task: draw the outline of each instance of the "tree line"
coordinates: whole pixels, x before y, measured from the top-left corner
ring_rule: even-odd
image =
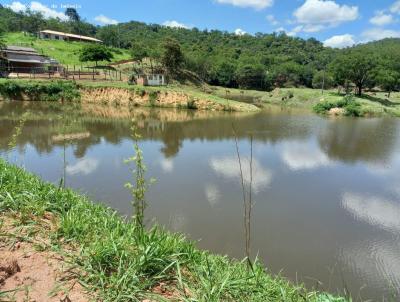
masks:
[[[46,19],[38,13],[28,11],[24,13],[16,13],[5,7],[0,7],[0,27],[7,31],[24,31],[35,34],[42,29],[57,30],[98,37],[108,46],[130,49],[133,59],[140,61],[145,58],[155,62],[162,62],[174,74],[179,69],[189,70],[209,84],[233,88],[269,90],[278,87],[306,87],[324,89],[339,87],[347,91],[353,90],[359,95],[367,88],[379,87],[389,93],[400,89],[400,39],[387,39],[340,50],[324,47],[322,43],[313,38],[307,40],[296,37],[291,37],[282,32],[269,34],[259,33],[252,35],[238,35],[224,31],[177,28],[172,28],[155,24],[147,24],[135,21],[105,26],[95,26],[83,20],[75,9],[67,9],[68,20]]]

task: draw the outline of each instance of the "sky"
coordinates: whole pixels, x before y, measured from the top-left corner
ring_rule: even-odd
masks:
[[[252,35],[258,32],[267,33],[285,31],[288,35],[306,38],[313,37],[323,42],[327,46],[340,48],[388,37],[400,37],[400,0],[153,0],[149,1],[137,0],[116,0],[112,1],[78,0],[59,1],[55,0],[25,1],[1,1],[0,3],[16,11],[20,11],[28,7],[32,10],[42,12],[45,17],[55,17],[66,18],[63,14],[67,6],[76,8],[81,16],[89,22],[100,25],[113,24],[134,20],[149,23],[155,23],[173,27],[178,27],[225,30],[239,35],[248,34]]]

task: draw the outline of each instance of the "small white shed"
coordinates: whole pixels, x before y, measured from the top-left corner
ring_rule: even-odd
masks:
[[[141,75],[137,77],[137,84],[145,86],[162,86],[166,85],[166,78],[164,74],[144,74],[146,75]]]

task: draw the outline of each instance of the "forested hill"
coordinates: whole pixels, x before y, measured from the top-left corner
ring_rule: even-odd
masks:
[[[302,83],[306,85],[311,85],[313,70],[320,68],[324,61],[333,56],[334,51],[323,47],[322,43],[314,39],[305,40],[288,36],[282,33],[247,35],[239,36],[231,33],[214,30],[206,30],[173,28],[157,25],[148,25],[137,22],[131,22],[114,26],[110,26],[99,28],[97,35],[108,44],[129,47],[133,45],[144,45],[151,52],[161,52],[162,42],[166,37],[172,37],[180,42],[185,55],[187,68],[197,73],[205,80],[210,83],[225,86],[235,86],[237,78],[234,74],[240,74],[252,81],[253,74],[257,79],[267,68],[276,72],[283,71],[297,75],[292,78],[281,78],[285,82]],[[266,84],[260,80],[258,89]]]
[[[281,33],[246,35],[239,36],[233,33],[215,30],[208,30],[173,28],[155,24],[147,24],[133,21],[109,26],[95,26],[82,20],[76,11],[69,15],[69,21],[62,21],[55,19],[45,19],[38,14],[29,12],[23,13],[16,13],[4,7],[0,9],[0,27],[8,31],[24,31],[35,33],[45,28],[99,37],[107,45],[130,49],[134,52],[139,49],[146,55],[155,59],[160,58],[164,50],[162,45],[166,39],[173,38],[179,42],[185,58],[185,68],[197,74],[207,83],[221,86],[260,89],[270,89],[274,87],[289,87],[296,86],[319,87],[323,79],[326,86],[343,85],[349,82],[357,85],[356,75],[351,73],[350,69],[362,65],[368,66],[368,77],[361,77],[369,80],[363,81],[362,86],[374,86],[379,78],[397,77],[400,73],[399,66],[392,62],[400,62],[400,39],[388,39],[358,46],[351,49],[338,50],[324,47],[322,43],[313,38],[306,40]],[[392,88],[400,85],[397,80],[390,83]],[[383,72],[390,67],[390,75]],[[373,64],[368,63],[373,60]]]

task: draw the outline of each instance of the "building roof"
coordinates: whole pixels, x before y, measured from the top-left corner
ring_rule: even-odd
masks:
[[[14,46],[7,46],[4,50],[4,51],[21,52],[33,53],[37,53],[37,51],[35,49],[26,47]]]
[[[0,57],[1,57],[9,62],[27,63],[36,64],[56,64],[57,62],[55,60],[39,54],[35,49],[31,48],[15,46],[7,46],[4,50],[0,51]]]
[[[85,36],[73,34],[62,32],[55,31],[51,30],[42,30],[44,31],[40,31],[40,33],[47,34],[52,34],[67,37],[76,39],[89,41],[94,42],[98,42],[102,43],[104,41],[91,37]]]
[[[22,54],[8,53],[6,57],[6,60],[10,62],[21,62],[26,63],[45,64],[50,64],[51,62],[49,59],[43,56],[39,55],[31,54],[33,55]]]

